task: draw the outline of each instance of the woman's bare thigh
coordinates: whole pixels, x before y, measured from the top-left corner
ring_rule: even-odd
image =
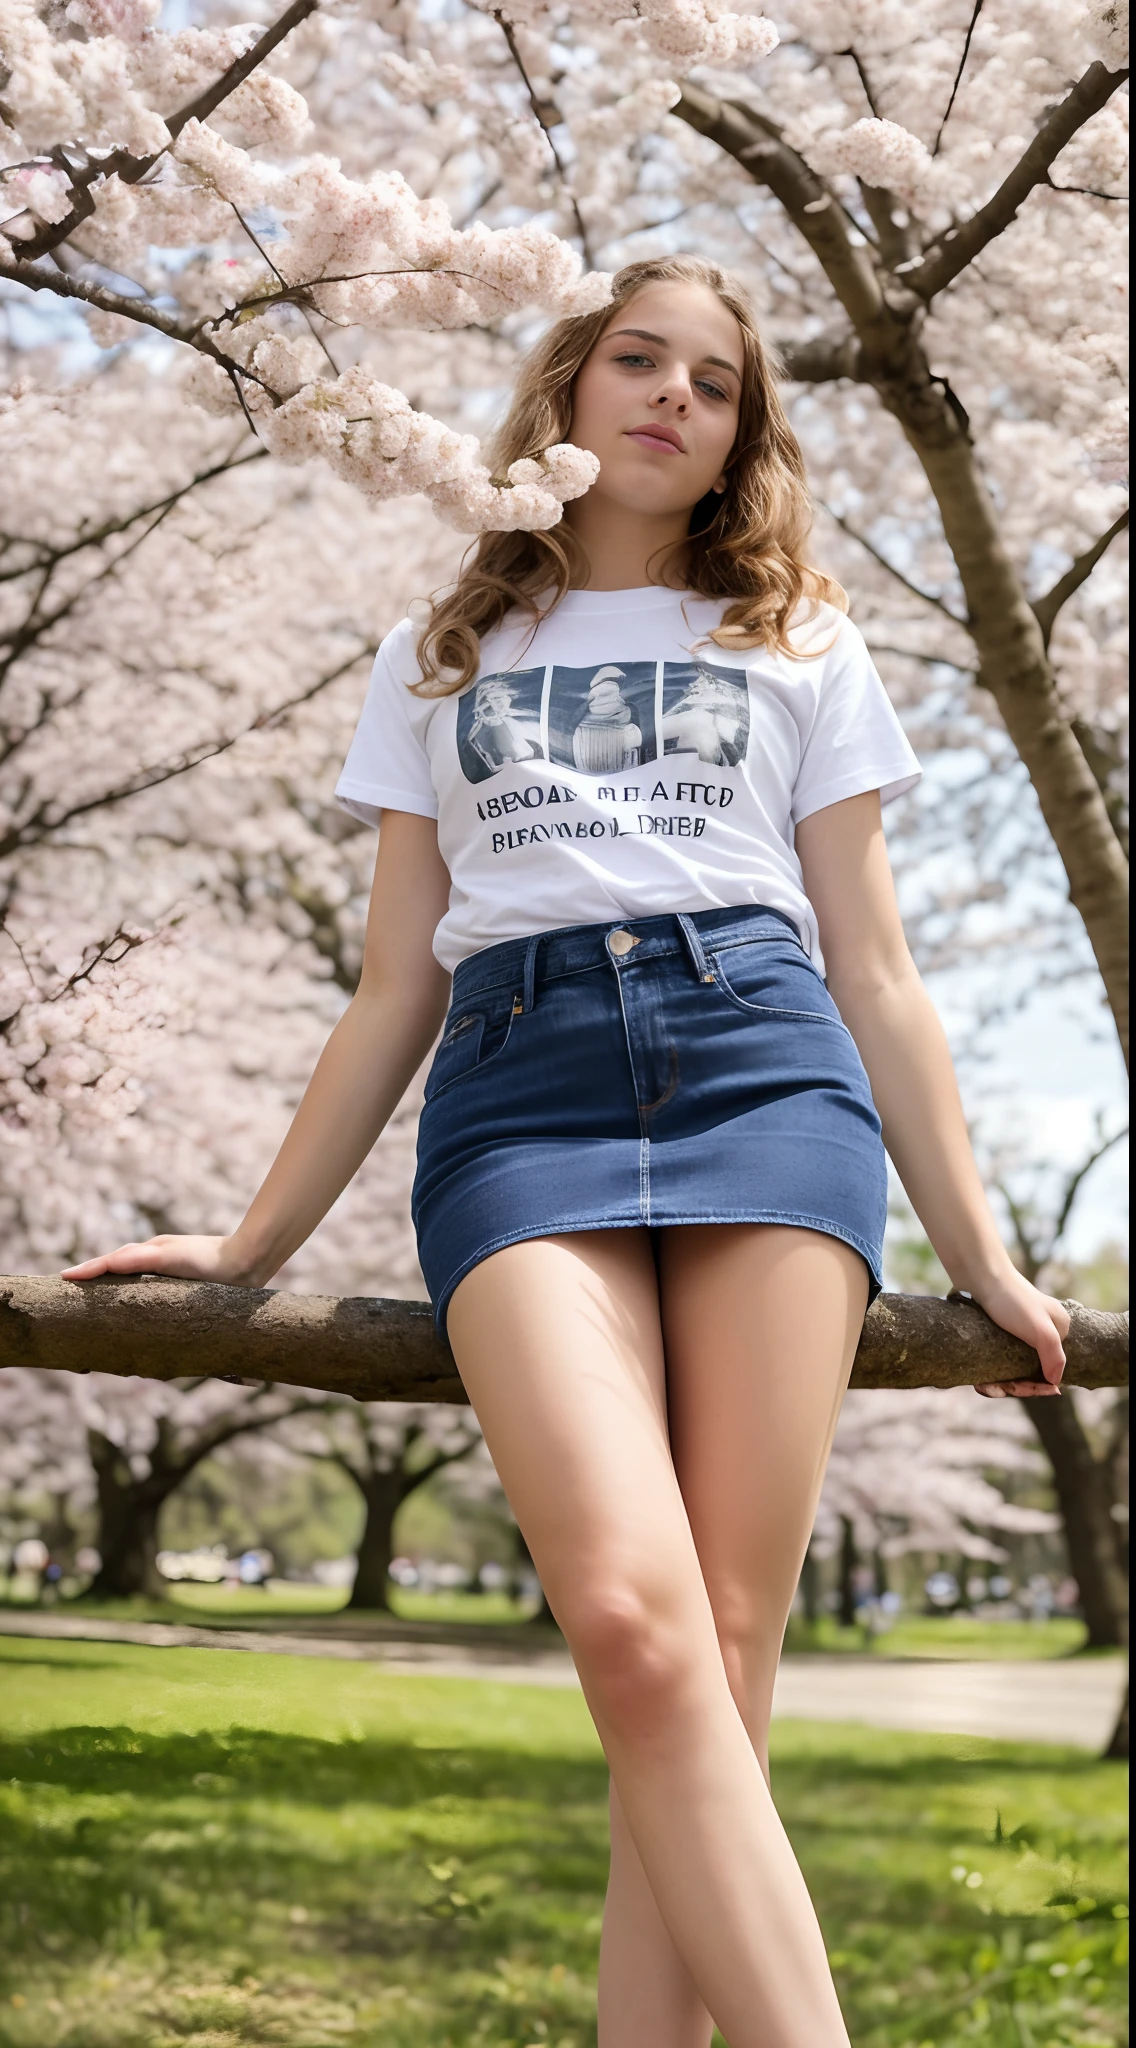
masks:
[[[813,1525],[824,1472],[866,1308],[868,1279],[861,1256],[833,1237],[800,1228],[746,1224],[677,1228],[660,1232],[659,1265],[671,1451],[736,1698],[761,1749],[782,1636]]]
[[[703,1597],[696,1557],[669,1450],[657,1275],[646,1230],[621,1228],[524,1241],[486,1258],[459,1284],[449,1305],[448,1330],[454,1354],[506,1494],[523,1530],[551,1605],[564,1626],[582,1585],[620,1581],[663,1596],[671,1573]]]

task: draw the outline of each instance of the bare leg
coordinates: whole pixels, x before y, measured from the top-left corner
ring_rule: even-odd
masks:
[[[662,1344],[656,1274],[644,1234],[620,1230],[521,1243],[487,1259],[461,1283],[450,1306],[448,1334],[501,1478],[573,1653],[612,1771],[622,1808],[669,1936],[732,2048],[849,2048],[815,1914],[728,1682],[713,1613],[672,1460],[660,1397]]]
[[[770,1712],[778,1657],[863,1316],[867,1290],[864,1262],[840,1242],[800,1230],[744,1225],[674,1229],[663,1236],[661,1276],[672,1453],[715,1618],[726,1675],[767,1780]],[[613,1791],[611,1871],[599,1974],[601,2048],[632,2048],[647,2040],[661,2048],[708,2048],[713,2024],[669,1935]]]

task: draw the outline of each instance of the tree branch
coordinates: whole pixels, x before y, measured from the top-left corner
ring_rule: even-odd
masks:
[[[264,390],[277,402],[277,396],[261,378],[229,357],[198,327],[188,327],[177,317],[163,311],[146,298],[119,293],[99,284],[75,277],[55,267],[43,267],[25,257],[0,260],[0,278],[22,285],[33,291],[46,290],[64,299],[75,300],[134,321],[195,349],[215,362],[234,380],[244,377]]]
[[[13,825],[0,840],[0,859],[26,845],[40,843],[92,811],[110,807],[182,775],[198,765],[225,752],[250,733],[265,728],[289,711],[298,708],[349,671],[357,662],[373,650],[368,646],[361,646],[334,669],[320,677],[303,691],[261,713],[240,731],[220,740],[203,742],[172,763],[142,770],[120,785],[54,815],[50,800],[45,800],[31,816]]]
[[[308,1296],[166,1279],[103,1279],[83,1284],[24,1276],[0,1279],[0,1356],[6,1364],[172,1380],[194,1373],[231,1374],[349,1395],[359,1400],[463,1403],[467,1399],[449,1350],[438,1337],[426,1302]],[[883,1294],[867,1313],[851,1384],[862,1387],[953,1386],[1041,1378],[1036,1353],[992,1323],[974,1302]],[[1127,1383],[1127,1318],[1071,1305],[1072,1325],[1066,1344],[1066,1385],[1101,1386]]]
[[[324,1405],[298,1399],[277,1412],[258,1413],[251,1404],[238,1414],[219,1418],[204,1428],[187,1444],[175,1451],[171,1443],[166,1469],[170,1476],[178,1483],[215,1451],[239,1436],[256,1432]]]
[[[1111,72],[1099,61],[1092,64],[1062,102],[1049,113],[1026,150],[993,196],[963,225],[919,263],[903,272],[903,283],[927,304],[979,255],[983,249],[1009,226],[1032,191],[1047,182],[1050,166],[1088,119],[1101,110],[1128,74],[1124,71]]]
[[[1129,801],[1126,783],[1127,762],[1121,734],[1095,728],[1084,718],[1076,715],[1070,722],[1070,728],[1100,791],[1110,821],[1125,860],[1129,859]]]
[[[788,338],[774,342],[774,355],[787,381],[806,383],[824,383],[845,379],[856,382],[865,381],[860,344],[855,334],[847,330],[841,334],[800,341]]]
[[[1031,607],[1041,628],[1044,641],[1047,648],[1057,616],[1061,609],[1087,579],[1112,542],[1129,524],[1129,511],[1127,507],[1104,533],[1078,557],[1064,574],[1044,596],[1034,601]]]
[[[66,146],[51,152],[54,163],[69,174],[76,199],[70,213],[57,223],[44,223],[36,234],[21,244],[24,255],[32,261],[61,245],[95,209],[91,188],[107,175],[116,174],[123,183],[138,183],[155,165],[169,144],[161,151],[139,158],[122,149],[75,165]],[[272,25],[208,87],[164,121],[172,143],[192,119],[205,120],[307,16],[315,12],[320,0],[293,0],[283,15]]]
[[[947,104],[931,152],[933,157],[938,155],[941,147],[943,134],[954,106],[968,58],[972,39],[985,0],[974,0],[973,10],[965,35],[962,51]]]
[[[1069,1176],[1064,1189],[1062,1201],[1053,1227],[1048,1256],[1053,1256],[1064,1235],[1071,1214],[1082,1184],[1095,1165],[1116,1145],[1129,1136],[1128,1125],[1101,1140],[1094,1149]]]
[[[818,497],[814,500],[839,529],[855,541],[895,580],[914,597],[937,610],[954,624],[966,629],[967,621],[954,612],[943,600],[912,582],[883,555],[868,538],[856,529],[823,500]]]
[[[511,58],[524,86],[533,115],[541,129],[551,154],[562,190],[569,203],[577,228],[586,267],[590,270],[595,269],[586,226],[573,186],[550,130],[562,118],[556,105],[540,99],[534,88],[518,44],[513,24],[499,8],[493,8],[493,15],[504,36]]]
[[[1125,1059],[1128,1055],[1128,869],[1108,806],[1061,703],[1040,630],[1000,531],[998,515],[978,463],[963,411],[943,377],[933,374],[919,335],[924,300],[905,289],[908,279],[876,275],[869,252],[854,245],[832,196],[765,118],[739,102],[724,102],[689,84],[674,112],[724,150],[777,197],[819,260],[857,335],[860,381],[869,382],[898,423],[927,476],[961,580],[967,608],[966,624],[979,656],[981,683],[989,688],[1028,773],[1068,877],[1071,900],[1083,919],[1105,987]],[[1117,78],[1096,65],[1085,77],[1106,99]],[[1088,117],[1085,89],[1078,102],[1078,120]],[[1061,140],[1046,124],[1055,150]]]
[[[813,250],[862,341],[870,341],[879,326],[879,345],[885,346],[889,312],[869,250],[852,242],[849,224],[833,191],[783,139],[777,126],[751,106],[718,98],[688,80],[672,113],[733,157],[754,180],[770,188]]]
[[[400,1500],[405,1501],[415,1491],[438,1472],[467,1457],[480,1441],[478,1436],[474,1435],[456,1451],[440,1452],[426,1465],[402,1474]]]
[[[23,566],[0,571],[0,583],[14,581],[36,569],[55,566],[71,557],[126,532],[140,520],[170,509],[196,488],[220,475],[225,475],[251,462],[266,459],[268,451],[261,445],[246,454],[228,457],[197,473],[184,484],[166,495],[85,533],[81,532],[72,540],[57,547],[42,546]],[[0,542],[37,548],[38,544],[14,535],[0,533]]]

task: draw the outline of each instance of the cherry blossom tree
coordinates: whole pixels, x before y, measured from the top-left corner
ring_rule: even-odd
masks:
[[[261,1384],[238,1388],[215,1380],[164,1383],[99,1374],[53,1375],[12,1367],[0,1373],[0,1413],[5,1450],[0,1458],[0,1484],[12,1499],[32,1502],[37,1496],[66,1501],[72,1509],[95,1506],[95,1543],[101,1562],[90,1589],[95,1596],[119,1598],[139,1595],[162,1599],[167,1589],[157,1569],[158,1521],[167,1499],[220,1446],[324,1405],[323,1394]]]
[[[334,1402],[320,1414],[303,1414],[275,1433],[287,1446],[331,1463],[355,1484],[364,1505],[364,1520],[356,1555],[356,1568],[347,1606],[354,1609],[390,1611],[389,1580],[395,1518],[406,1500],[436,1474],[473,1455],[492,1473],[480,1430],[470,1410],[438,1404],[423,1405],[371,1402]]]
[[[1025,1507],[1007,1498],[996,1480],[1002,1475],[1045,1474],[1046,1460],[1031,1439],[1018,1403],[999,1405],[992,1414],[979,1414],[968,1389],[852,1390],[845,1397],[824,1481],[813,1540],[818,1556],[841,1552],[845,1611],[848,1605],[849,1564],[863,1551],[883,1561],[912,1552],[942,1552],[990,1562],[1004,1562],[1009,1554],[1003,1538],[1059,1530],[1062,1518],[1049,1509]]]
[[[832,512],[915,604],[899,663],[941,662],[961,692],[987,692],[1031,780],[1125,1042],[1126,859],[1116,829],[1117,736],[1077,597],[1124,522],[1116,486],[1123,417],[1118,245],[1128,33],[1118,0],[1020,5],[942,0],[913,26],[907,8],[845,0],[788,0],[777,23],[687,0],[549,7],[536,0],[421,19],[406,7],[293,4],[258,33],[211,17],[171,34],[155,26],[152,0],[75,0],[57,27],[27,0],[7,0],[10,252],[0,270],[12,284],[83,306],[104,342],[140,326],[182,344],[191,394],[247,423],[286,462],[319,458],[373,499],[420,491],[459,528],[549,524],[595,472],[580,450],[536,450],[507,477],[491,477],[473,440],[420,411],[370,366],[390,331],[455,332],[603,303],[602,259],[693,237],[750,275],[802,395],[797,409],[809,455],[822,454]],[[1061,289],[1040,298],[1057,250]]]
[[[364,531],[364,503],[410,492],[460,528],[547,523],[595,471],[590,457],[541,449],[513,476],[491,478],[466,428],[498,403],[511,354],[540,316],[603,302],[605,261],[693,240],[743,273],[782,348],[820,505],[823,551],[856,588],[857,608],[924,752],[978,756],[970,801],[1001,806],[1021,854],[1053,837],[1115,1008],[1124,874],[1117,576],[1122,335],[1117,294],[1126,51],[1116,8],[939,1],[912,36],[906,9],[800,0],[777,21],[667,0],[635,10],[466,7],[435,21],[400,8],[294,5],[258,32],[214,12],[172,34],[157,28],[148,0],[116,9],[81,0],[57,20],[21,0],[5,16],[11,149],[3,274],[17,300],[79,309],[123,378],[85,377],[65,392],[15,388],[7,446],[28,459],[7,565],[15,700],[14,807],[6,841],[31,913],[36,849],[123,820],[110,862],[183,787],[233,795],[233,768],[289,739],[346,730],[323,711],[384,622],[344,594],[347,530]],[[21,1061],[41,1102],[59,1085],[109,1098],[135,1077],[141,1043],[99,1044],[115,959],[130,954],[122,998],[145,1028],[165,1012],[157,946],[140,981],[138,906],[95,930],[85,909],[57,939],[52,916],[12,916],[32,1048],[45,1033],[68,1048]],[[341,827],[332,863],[270,882],[341,990],[354,936],[343,911]],[[334,592],[340,631],[307,634],[304,668],[264,656],[258,637],[282,588]],[[136,663],[102,662],[79,708],[66,695],[92,618],[100,640],[178,641],[152,669],[166,687],[146,693]],[[919,950],[943,957],[945,908],[1007,887],[977,860],[967,883],[915,894]],[[43,449],[100,481],[100,506],[69,525]],[[1075,928],[1051,897],[1031,936],[1078,952]],[[398,516],[398,599],[424,562]],[[260,590],[218,607],[216,586],[236,560]],[[225,876],[226,910],[266,886],[261,873]],[[1036,286],[1058,248],[1063,295],[1042,308]],[[310,826],[315,760],[287,800]],[[123,692],[141,748],[120,762]],[[131,407],[135,474],[116,446]],[[1040,809],[1021,803],[1023,762]],[[278,464],[302,464],[291,493]],[[109,492],[98,465],[115,444]],[[54,941],[40,960],[28,927]],[[309,575],[311,536],[327,541]]]
[[[698,0],[475,3],[419,12],[408,0],[307,0],[240,26],[213,0],[174,32],[158,27],[156,0],[2,0],[0,287],[22,334],[0,420],[6,503],[0,534],[0,977],[0,1104],[7,1144],[0,1199],[19,1262],[41,1269],[140,1228],[224,1228],[262,1169],[356,972],[371,845],[329,800],[374,643],[409,599],[452,575],[462,535],[498,526],[550,526],[595,473],[582,450],[541,448],[500,476],[481,453],[516,356],[542,318],[605,303],[607,273],[632,255],[693,246],[739,271],[780,349],[818,504],[817,553],[853,589],[856,613],[931,773],[896,842],[910,928],[923,965],[987,959],[992,1004],[1005,1001],[1007,951],[1030,960],[1025,979],[1097,972],[1127,1051],[1122,542],[1126,21],[1116,0],[935,0],[915,16],[897,0],[785,0],[774,20]],[[412,1094],[355,1185],[284,1276],[284,1285],[410,1294],[420,1289],[405,1218],[416,1103]]]
[[[1062,1412],[1053,1418],[1029,1417],[1051,1464],[1063,1517],[1071,1569],[1079,1584],[1091,1645],[1098,1647],[1128,1644],[1128,1557],[1126,1521],[1129,1402],[1126,1388],[1114,1394],[1101,1390],[1074,1391],[1069,1400],[1051,1404]],[[1057,1175],[1036,1162],[1004,1152],[995,1167],[997,1185],[1009,1217],[1016,1262],[1027,1277],[1047,1287],[1060,1282],[1063,1245],[1079,1193],[1097,1161],[1127,1136],[1127,1131],[1100,1126],[1093,1149],[1069,1172]]]

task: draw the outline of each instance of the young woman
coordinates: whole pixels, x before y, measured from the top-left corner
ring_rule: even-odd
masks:
[[[426,1087],[413,1206],[423,1272],[498,1470],[573,1655],[611,1767],[612,1860],[599,1970],[600,2048],[707,2048],[714,2020],[733,2048],[836,2048],[847,2040],[815,1913],[768,1788],[767,1732],[778,1656],[861,1323],[880,1282],[886,1146],[950,1278],[1039,1353],[1044,1380],[1016,1391],[1058,1393],[1066,1312],[1017,1274],[1000,1241],[974,1166],[944,1034],[906,951],[881,830],[880,803],[912,786],[919,769],[837,588],[803,562],[809,515],[801,462],[744,294],[708,263],[672,258],[628,266],[604,312],[558,322],[529,358],[497,447],[501,466],[568,438],[599,456],[599,479],[550,534],[487,534],[423,627],[407,619],[385,639],[338,793],[352,812],[382,825],[360,986],[327,1045],[276,1162],[239,1227],[226,1238],[160,1237],[70,1269],[74,1278],[147,1270],[260,1287],[305,1240],[368,1153],[445,1021]],[[512,720],[526,744],[498,743]]]

